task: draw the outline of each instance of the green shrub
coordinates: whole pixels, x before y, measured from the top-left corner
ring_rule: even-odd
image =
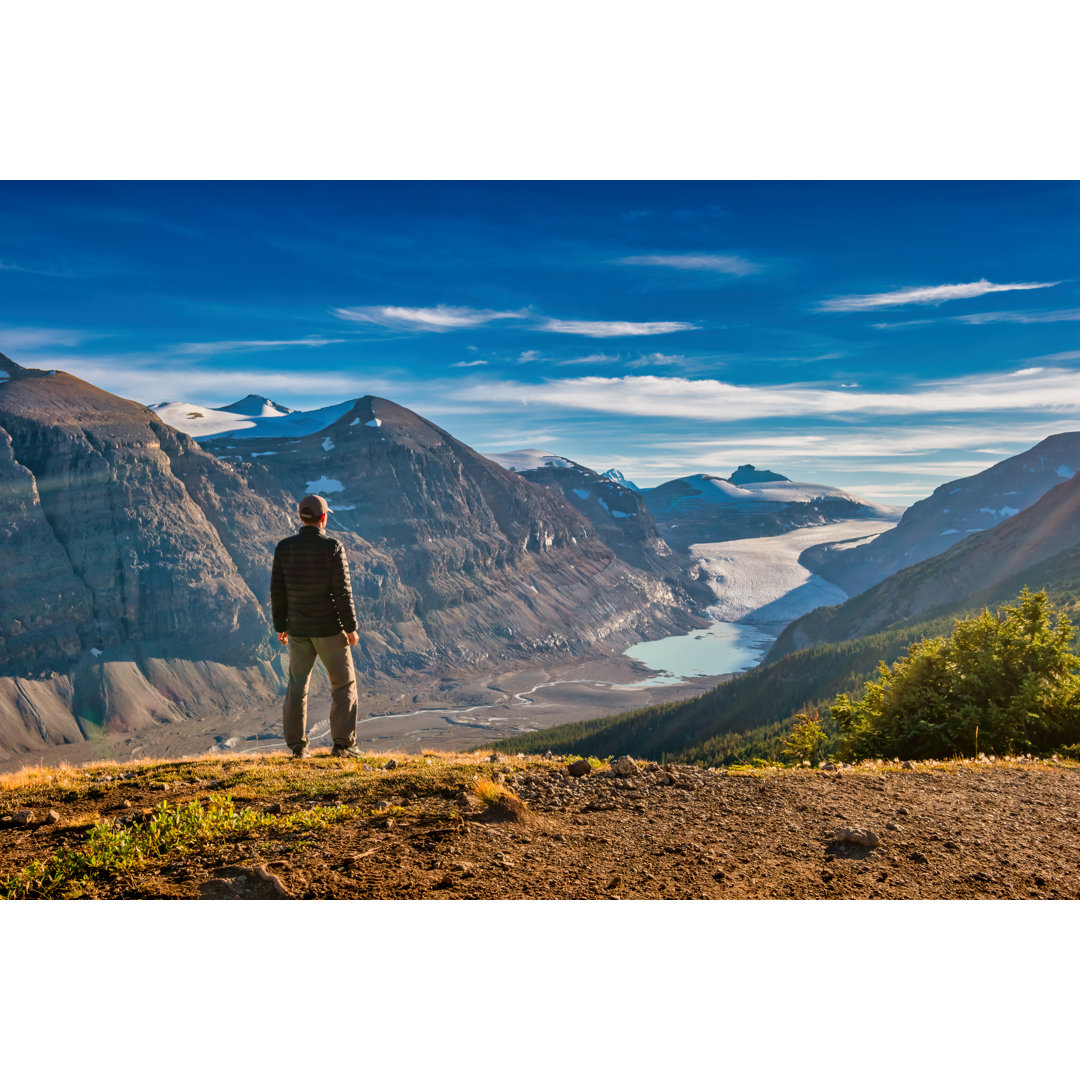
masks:
[[[821,760],[821,751],[827,736],[821,725],[819,716],[816,710],[797,714],[794,725],[786,738],[782,739],[783,755],[785,759],[797,765],[804,761],[808,761],[812,767],[817,767]]]
[[[1025,588],[1015,604],[957,621],[951,636],[919,640],[891,667],[881,663],[878,680],[867,683],[860,701],[840,693],[830,711],[844,733],[841,754],[848,759],[886,757],[919,758],[1051,750],[1080,738],[1080,661],[1070,648],[1076,629],[1063,613],[1055,619],[1045,592],[1031,593]]]

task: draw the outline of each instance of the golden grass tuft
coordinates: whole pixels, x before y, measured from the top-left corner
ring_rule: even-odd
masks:
[[[495,820],[525,822],[533,816],[531,812],[521,799],[502,785],[493,781],[481,778],[474,781],[472,792],[485,807],[485,816]]]

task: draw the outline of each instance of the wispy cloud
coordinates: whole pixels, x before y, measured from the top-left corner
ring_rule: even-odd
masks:
[[[488,361],[481,359],[470,361],[459,361],[452,364],[449,366],[456,368],[468,368],[485,365],[489,362]]]
[[[617,261],[622,265],[663,267],[683,270],[719,273],[735,276],[744,276],[759,272],[763,267],[744,258],[734,255],[695,253],[681,254],[628,256]]]
[[[566,334],[573,334],[598,338],[629,336],[646,336],[701,329],[694,324],[682,322],[641,322],[568,320],[549,318],[537,327],[541,331]]]
[[[845,390],[809,384],[747,386],[707,379],[650,375],[611,377],[596,376],[551,380],[532,385],[508,380],[470,386],[466,392],[471,401],[524,401],[613,414],[733,421],[771,417],[820,417],[854,415],[875,416],[1014,411],[1018,409],[1063,410],[1080,407],[1080,380],[1073,369],[1045,368],[1037,372],[975,375],[953,380],[919,383],[909,390],[893,392]]]
[[[1080,309],[1029,311],[998,311],[952,317],[957,321],[974,325],[997,323],[1036,324],[1069,321],[1080,321]]]
[[[838,312],[865,311],[914,304],[938,304],[952,300],[973,298],[992,293],[1011,291],[1041,289],[1058,285],[1062,282],[1036,282],[997,284],[982,279],[973,283],[912,287],[884,293],[842,296],[823,301],[818,306],[819,311]]]
[[[76,347],[85,341],[98,335],[79,330],[55,328],[23,327],[0,327],[0,351],[7,350],[14,352],[28,352],[43,348],[66,347]]]
[[[458,329],[477,327],[496,320],[522,318],[522,312],[500,311],[437,304],[435,307],[417,308],[394,306],[367,306],[332,309],[332,314],[341,319],[352,322],[372,324],[388,328],[441,332]]]
[[[309,338],[286,340],[236,340],[182,343],[175,347],[175,352],[198,355],[215,355],[223,353],[261,350],[288,347],[320,347],[325,345],[346,343],[348,339],[332,339],[320,337],[307,337]]]

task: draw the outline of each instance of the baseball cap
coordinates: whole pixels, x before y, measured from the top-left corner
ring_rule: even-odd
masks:
[[[317,521],[325,514],[333,513],[325,499],[318,495],[308,494],[298,503],[299,515],[306,520]]]

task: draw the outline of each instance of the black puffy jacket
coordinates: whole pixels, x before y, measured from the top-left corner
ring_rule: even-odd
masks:
[[[274,630],[301,637],[322,637],[354,632],[358,626],[354,610],[348,564],[342,543],[316,526],[305,526],[298,533],[283,540],[276,546],[271,579],[271,601]]]

